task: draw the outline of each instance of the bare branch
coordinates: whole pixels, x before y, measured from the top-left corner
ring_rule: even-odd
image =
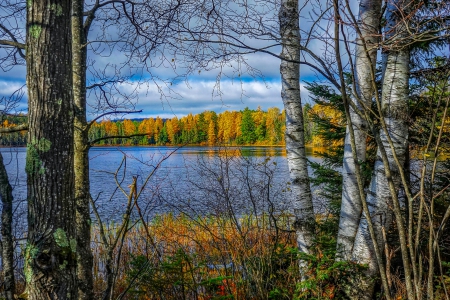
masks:
[[[109,139],[120,138],[130,138],[140,136],[151,135],[151,133],[141,133],[137,134],[129,135],[125,135],[107,136],[95,139],[89,142],[89,145],[92,145],[100,141]]]
[[[24,53],[23,54],[22,49],[25,49],[25,45],[21,43],[19,43],[14,35],[10,30],[0,23],[0,29],[1,29],[8,35],[9,35],[12,41],[2,40],[0,40],[0,44],[12,46],[16,47],[20,56],[24,59],[26,59],[26,57]]]
[[[22,124],[20,125],[15,126],[11,127],[8,127],[0,128],[0,133],[12,133],[21,131],[26,130],[28,130],[28,124]]]
[[[143,110],[140,110],[136,111],[113,111],[104,113],[100,115],[95,118],[88,124],[87,129],[89,129],[92,125],[93,124],[98,120],[103,117],[107,115],[116,114],[124,114],[141,113],[142,111]]]

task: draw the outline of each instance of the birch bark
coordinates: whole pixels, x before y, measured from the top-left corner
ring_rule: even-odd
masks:
[[[378,146],[377,157],[367,197],[367,201],[377,237],[379,247],[383,249],[382,229],[388,232],[392,219],[393,197],[389,188],[388,180],[392,180],[398,193],[400,183],[399,168],[404,164],[408,143],[408,128],[407,124],[408,112],[409,63],[410,53],[406,47],[398,47],[404,36],[404,28],[399,18],[398,7],[404,7],[406,1],[398,0],[388,3],[386,14],[386,37],[394,48],[389,49],[385,54],[385,69],[383,79],[380,113],[386,125],[387,133],[382,128],[379,133],[381,142]],[[372,295],[375,282],[373,277],[377,276],[378,271],[373,245],[368,232],[367,216],[363,216],[360,223],[354,245],[353,258],[357,263],[368,264],[369,268],[361,287]],[[390,171],[390,178],[386,177],[386,172],[381,155],[380,148],[385,149]],[[400,166],[394,162],[394,150],[399,161]],[[393,148],[389,147],[388,134],[393,143]]]
[[[356,43],[355,63],[354,72],[356,97],[350,98],[362,112],[366,107],[371,107],[374,91],[374,79],[379,31],[381,10],[381,0],[361,0],[359,7],[359,22],[357,25],[360,31]],[[343,185],[342,200],[340,214],[340,221],[337,242],[337,259],[347,261],[351,259],[352,250],[362,211],[362,207],[358,185],[355,170],[356,166],[352,154],[350,135],[349,129],[347,127],[345,140],[343,166]],[[359,162],[365,161],[366,153],[366,136],[367,122],[351,108],[350,111],[350,116],[352,120],[355,138],[356,154]]]
[[[310,253],[310,248],[314,239],[315,221],[307,165],[305,146],[304,126],[302,108],[300,95],[299,72],[299,64],[294,62],[300,60],[300,40],[298,6],[298,0],[282,0],[279,13],[280,29],[282,44],[281,58],[285,59],[281,61],[280,70],[282,81],[282,89],[281,94],[286,114],[286,127],[285,136],[287,156],[293,201],[292,200],[293,209],[295,216],[295,226],[298,247],[301,252]]]

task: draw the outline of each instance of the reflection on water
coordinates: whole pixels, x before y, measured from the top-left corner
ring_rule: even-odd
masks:
[[[285,156],[286,154],[284,147],[257,147],[253,146],[239,147],[204,147],[200,146],[196,147],[190,146],[188,147],[183,147],[178,150],[178,152],[184,155],[206,155],[211,157],[220,155],[221,156],[233,156],[256,157],[266,157]],[[136,148],[151,149],[160,150],[169,149],[173,147],[136,147]],[[134,149],[135,147],[131,147]]]
[[[192,155],[202,155],[215,156],[220,155],[233,156],[256,157],[279,157],[277,156],[286,157],[286,150],[284,146],[275,146],[271,147],[265,146],[254,146],[232,147],[201,147],[203,146],[195,147],[189,147],[181,148],[177,151],[181,151],[183,154]],[[305,147],[307,156],[312,157],[321,157],[320,153],[327,153],[327,147]],[[165,148],[163,147],[151,147],[155,149]],[[148,147],[136,147],[139,148],[150,148]]]
[[[224,167],[226,158],[232,161],[230,174],[234,174],[231,180],[235,183],[228,188],[236,190],[244,179],[243,173],[251,174],[254,185],[262,184],[264,173],[270,169],[273,189],[281,191],[288,180],[288,169],[284,147],[183,147],[149,147],[138,146],[134,147],[95,147],[90,150],[90,171],[91,193],[103,215],[112,216],[121,216],[127,200],[127,195],[133,176],[138,176],[138,188],[146,182],[148,176],[158,166],[157,172],[150,178],[141,198],[146,209],[159,213],[167,211],[168,206],[174,208],[179,203],[183,202],[195,207],[192,200],[199,195],[195,192],[195,182],[200,180],[202,171],[197,169],[201,163],[209,165],[211,169]],[[16,199],[26,199],[26,185],[25,164],[26,148],[1,148],[10,179],[14,188],[13,192]],[[318,161],[314,154],[317,149],[306,149],[310,159]],[[202,183],[211,186],[216,182],[208,183],[202,176]],[[278,198],[286,198],[286,194],[279,194]],[[258,166],[252,169],[247,166],[253,165]],[[265,164],[270,167],[260,169]],[[241,207],[245,209],[245,204],[241,202]],[[22,201],[23,206],[27,205]]]

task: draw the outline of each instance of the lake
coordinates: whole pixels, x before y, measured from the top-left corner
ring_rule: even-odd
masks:
[[[166,212],[181,212],[195,215],[228,213],[251,214],[272,211],[283,211],[289,208],[288,170],[284,147],[244,147],[240,148],[202,147],[188,146],[179,148],[175,147],[151,147],[137,146],[135,147],[95,147],[90,150],[90,169],[91,193],[101,216],[107,220],[119,220],[123,214],[133,176],[137,177],[138,191],[145,184],[138,201],[139,206],[147,217]],[[26,195],[26,185],[25,164],[26,148],[2,148],[1,150],[12,186],[18,213],[24,210]],[[321,159],[310,154],[309,159],[316,161]]]

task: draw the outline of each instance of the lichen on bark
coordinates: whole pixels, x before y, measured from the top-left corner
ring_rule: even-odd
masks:
[[[37,255],[39,251],[39,249],[35,246],[31,244],[27,243],[27,245],[25,251],[24,271],[25,279],[27,283],[30,283],[32,279],[33,273],[33,271],[31,267],[31,260],[35,258]]]
[[[67,259],[66,261],[65,259],[62,264],[59,266],[60,270],[64,270],[66,267],[68,263]]]
[[[69,243],[71,251],[73,252],[71,253],[76,253],[77,243],[76,239],[74,238],[72,239],[70,239]]]
[[[42,30],[42,27],[38,25],[31,25],[29,29],[30,31],[30,35],[31,33],[32,37],[37,38],[39,37]]]
[[[27,150],[26,163],[25,170],[27,174],[31,175],[37,172],[37,173],[41,174],[45,173],[45,169],[42,164],[42,161],[40,157],[40,153],[44,153],[49,151],[51,147],[51,142],[44,138],[37,140],[33,140],[27,144]]]
[[[52,5],[51,3],[50,10],[51,10],[55,12],[56,14],[56,16],[58,16],[62,15],[62,6],[58,4],[53,3]]]
[[[67,237],[66,233],[62,228],[58,228],[53,234],[56,243],[59,247],[64,248],[69,247],[69,241]]]

